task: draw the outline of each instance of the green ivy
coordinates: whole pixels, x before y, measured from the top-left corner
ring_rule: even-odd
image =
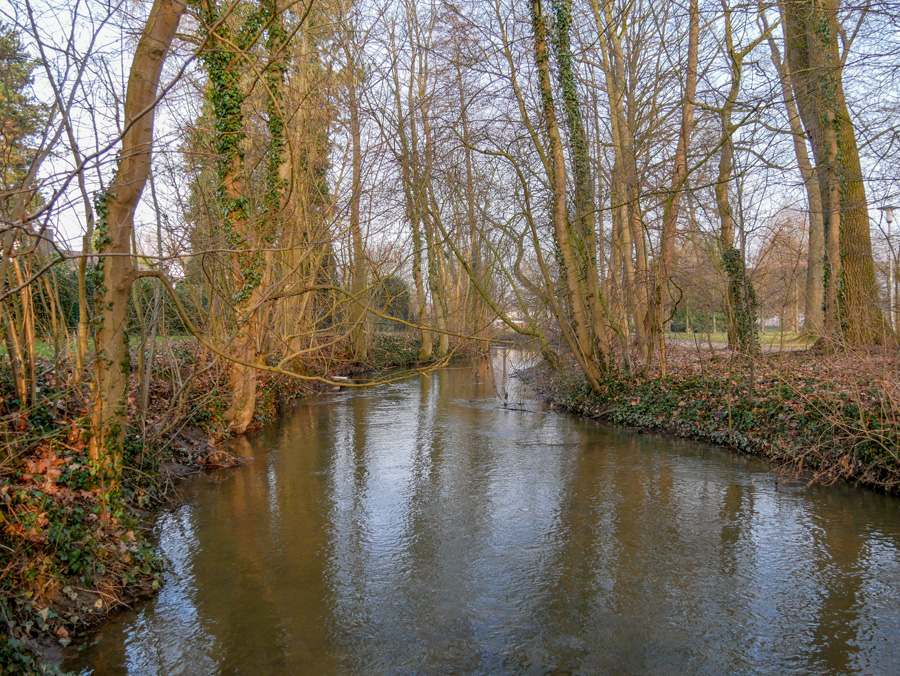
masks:
[[[736,334],[737,346],[744,351],[758,350],[758,328],[756,322],[756,317],[759,306],[754,287],[746,275],[741,251],[734,246],[722,252],[723,266],[728,279],[728,296],[734,316],[734,327]]]

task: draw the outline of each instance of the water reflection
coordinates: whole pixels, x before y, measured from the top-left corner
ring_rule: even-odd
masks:
[[[67,666],[98,674],[558,674],[791,674],[895,673],[900,658],[900,513],[895,499],[845,487],[817,488],[777,483],[761,466],[706,446],[614,429],[540,410],[510,375],[518,355],[496,353],[493,362],[443,370],[377,390],[345,392],[308,401],[240,450],[255,460],[241,470],[191,482],[189,503],[159,519],[160,544],[173,565],[159,597],[103,629]]]

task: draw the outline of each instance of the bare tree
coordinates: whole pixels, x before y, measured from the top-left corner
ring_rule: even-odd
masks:
[[[845,341],[851,345],[883,343],[890,332],[879,309],[866,196],[855,133],[845,99],[842,77],[843,65],[838,44],[840,29],[837,0],[785,0],[780,4],[784,29],[786,55],[799,113],[811,141],[822,197],[825,226],[825,306],[824,329],[829,340]]]
[[[135,211],[150,172],[155,109],[162,68],[186,6],[179,0],[155,0],[136,48],[130,71],[124,110],[125,129],[117,172],[108,190],[97,201],[97,252],[102,280],[97,293],[98,310],[92,399],[90,456],[98,465],[104,493],[116,488],[120,474],[127,416],[127,390],[130,359],[126,326],[127,308],[132,284],[138,276],[131,248]]]

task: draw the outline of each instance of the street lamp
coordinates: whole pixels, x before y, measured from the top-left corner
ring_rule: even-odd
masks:
[[[891,205],[880,207],[880,210],[884,213],[887,224],[887,240],[889,252],[888,286],[888,319],[892,329],[897,330],[897,312],[896,308],[897,294],[895,274],[895,257],[892,236],[892,225],[894,213],[894,207]]]

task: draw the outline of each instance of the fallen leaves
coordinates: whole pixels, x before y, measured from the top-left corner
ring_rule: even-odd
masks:
[[[599,392],[590,393],[574,362],[558,372],[530,375],[533,386],[560,405],[592,418],[600,410],[608,420],[632,426],[666,430],[679,435],[709,440],[792,465],[797,470],[805,466],[818,468],[820,479],[834,480],[841,477],[890,490],[900,489],[900,353],[889,350],[857,350],[828,356],[806,350],[780,354],[765,354],[751,360],[744,355],[706,352],[674,347],[668,353],[666,378],[661,377],[657,364],[647,375],[613,375],[600,382]]]

